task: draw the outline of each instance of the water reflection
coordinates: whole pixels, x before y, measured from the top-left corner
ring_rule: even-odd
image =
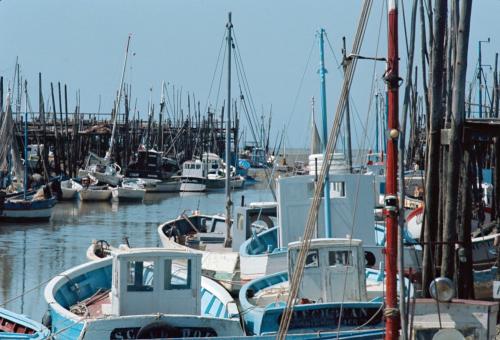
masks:
[[[6,308],[28,315],[39,321],[47,308],[43,296],[45,282],[65,270],[86,261],[85,255],[87,248],[93,239],[104,239],[115,245],[122,243],[127,236],[132,247],[159,246],[159,239],[157,235],[157,225],[165,221],[177,217],[182,211],[199,209],[207,213],[224,212],[225,200],[223,192],[192,195],[183,195],[168,193],[147,193],[143,203],[103,202],[83,202],[79,201],[61,202],[56,205],[51,222],[21,225],[0,223],[0,305],[15,297],[19,297],[6,304]],[[272,196],[267,190],[243,190],[233,193],[234,204],[239,204],[242,195],[246,196],[245,201],[269,201]],[[21,292],[28,292],[24,296]]]

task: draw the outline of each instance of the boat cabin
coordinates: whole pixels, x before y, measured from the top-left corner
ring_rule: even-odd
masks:
[[[373,210],[375,206],[373,176],[346,173],[348,174],[330,174],[330,197],[331,221],[332,238],[352,238],[364,240],[364,247],[376,246],[374,228],[375,223]],[[280,227],[278,238],[278,247],[287,247],[289,243],[299,240],[303,235],[309,210],[313,199],[316,184],[314,175],[304,176],[285,177],[279,179],[277,187],[278,216]],[[324,213],[319,213],[314,238],[326,238],[325,231]],[[319,211],[324,211],[325,202],[323,197]]]
[[[367,296],[365,272],[365,257],[362,245],[362,241],[357,239],[311,239],[310,248],[307,254],[303,277],[298,292],[297,299],[313,302],[323,302],[321,303],[344,301],[348,302],[359,301],[367,301]],[[291,278],[296,268],[297,260],[302,246],[302,242],[294,242],[289,244],[288,253],[288,259],[289,263],[288,268],[289,278]]]
[[[201,315],[201,298],[200,294],[201,284],[201,254],[174,251],[154,248],[150,249],[134,249],[123,252],[113,253],[111,299],[111,314],[117,316],[160,313],[170,314]]]
[[[194,161],[188,161],[184,162],[182,172],[182,177],[185,178],[205,178],[207,175],[207,165],[201,161],[200,160],[196,160]]]

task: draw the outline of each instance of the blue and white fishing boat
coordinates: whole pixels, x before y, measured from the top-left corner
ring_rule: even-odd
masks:
[[[383,272],[371,269],[365,269],[365,255],[361,240],[353,239],[337,239],[312,239],[307,255],[303,278],[300,283],[297,298],[298,303],[294,306],[288,334],[313,333],[319,337],[330,337],[339,330],[376,330],[383,327],[383,293],[384,277]],[[280,272],[251,281],[241,288],[239,297],[244,323],[248,334],[261,335],[277,334],[284,311],[289,291],[289,279],[297,269],[296,265],[302,242],[294,242],[288,246],[288,272]],[[413,295],[413,289],[409,281],[405,279],[409,294]]]
[[[3,308],[0,308],[0,339],[25,340],[40,340],[49,339],[50,331],[43,325],[23,315],[12,312]]]
[[[45,299],[49,307],[51,334],[59,339],[131,339],[181,337],[239,336],[244,335],[240,324],[237,306],[227,291],[214,281],[201,276],[201,255],[158,248],[138,248],[114,252],[111,257],[83,264],[58,275],[49,282],[45,290]]]

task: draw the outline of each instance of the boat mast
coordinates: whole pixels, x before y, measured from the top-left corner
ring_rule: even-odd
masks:
[[[28,108],[27,85],[27,81],[25,79],[25,103],[24,128],[24,174],[23,193],[23,197],[25,201],[27,198],[28,174],[28,122],[27,124],[28,116]]]
[[[105,160],[110,160],[112,156],[113,148],[114,144],[114,140],[116,129],[116,123],[118,115],[119,107],[122,94],[125,72],[127,63],[129,46],[131,38],[131,34],[129,34],[126,46],[125,57],[122,72],[119,90],[117,99],[115,101],[114,112],[112,132],[110,140],[109,150],[107,152],[105,156]]]
[[[345,115],[344,117],[346,126],[347,153],[347,165],[351,174],[353,172],[352,161],[352,152],[351,131],[350,114],[349,97],[349,93],[346,98]],[[342,51],[343,55],[343,71],[345,76],[347,68],[346,42],[345,36],[343,39],[343,47]]]
[[[326,89],[326,76],[327,70],[325,69],[324,58],[324,37],[325,31],[322,27],[318,33],[319,37],[320,59],[320,66],[319,70],[321,87],[321,99],[322,121],[322,152],[325,153],[328,136],[327,123]],[[324,185],[324,203],[325,225],[325,237],[328,238],[332,237],[331,226],[330,197],[330,188],[329,175],[327,171],[325,178]],[[328,157],[324,154],[323,157],[323,161],[326,161]]]
[[[386,224],[386,259],[385,268],[387,277],[386,282],[386,305],[384,313],[386,317],[386,332],[385,339],[390,340],[399,339],[399,313],[405,311],[399,311],[397,303],[397,283],[396,270],[397,266],[398,222],[397,195],[397,167],[398,153],[397,144],[399,135],[398,126],[398,96],[399,92],[398,55],[398,25],[397,0],[389,0],[388,13],[388,49],[387,68],[385,76],[385,80],[387,84],[388,102],[388,127],[389,135],[387,139],[386,180],[385,209],[384,213]]]
[[[225,183],[226,205],[226,217],[225,221],[226,227],[226,234],[224,243],[225,247],[229,247],[231,242],[231,237],[230,233],[231,227],[231,209],[232,205],[231,196],[230,177],[231,179],[230,168],[231,153],[230,142],[231,112],[231,64],[232,42],[232,28],[231,11],[228,14],[228,22],[226,26],[227,30],[227,40],[228,58],[227,81],[227,112],[226,135],[225,152],[226,174]]]

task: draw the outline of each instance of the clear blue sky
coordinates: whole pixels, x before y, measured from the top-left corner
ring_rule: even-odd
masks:
[[[349,51],[356,27],[362,1],[318,0],[279,0],[267,1],[217,0],[1,0],[0,5],[0,40],[2,48],[0,55],[0,73],[8,79],[12,78],[16,56],[19,56],[23,76],[28,79],[31,96],[37,98],[37,72],[43,72],[45,98],[49,98],[50,81],[67,83],[70,91],[70,108],[74,107],[75,90],[81,89],[82,112],[97,111],[100,94],[102,98],[101,111],[111,111],[114,95],[119,85],[125,43],[128,34],[132,33],[131,51],[136,55],[131,56],[126,81],[133,85],[133,98],[137,98],[140,111],[145,114],[149,97],[149,88],[153,86],[153,101],[158,105],[160,94],[160,85],[163,80],[192,93],[205,105],[227,17],[227,11],[232,11],[235,30],[256,105],[268,111],[272,104],[274,132],[289,123],[287,145],[295,147],[307,147],[309,142],[310,100],[312,96],[319,98],[318,53],[316,43],[307,70],[306,63],[318,27],[325,27],[336,55],[340,58],[341,38],[346,35]],[[359,62],[358,72],[352,91],[354,136],[359,146],[373,146],[373,114],[367,115],[373,75],[377,78],[376,87],[384,89],[380,79],[385,66],[381,63],[374,69],[372,61]],[[491,37],[491,43],[483,47],[484,64],[493,64],[495,52],[499,50],[500,34],[498,27],[499,0],[474,1],[469,60],[469,71],[475,67],[477,55],[477,40]],[[384,55],[386,51],[385,1],[375,0],[363,50],[364,55]],[[327,45],[327,67],[329,71],[327,80],[329,120],[333,118],[342,76]],[[406,63],[401,31],[402,72]],[[405,6],[408,22],[411,1],[407,0]],[[297,92],[304,72],[303,88]],[[320,109],[317,105],[316,116],[319,124]],[[417,60],[420,65],[419,47],[417,43]],[[381,36],[377,54],[377,41],[380,30]],[[215,95],[209,101],[215,103]],[[366,132],[363,127],[368,120]]]

